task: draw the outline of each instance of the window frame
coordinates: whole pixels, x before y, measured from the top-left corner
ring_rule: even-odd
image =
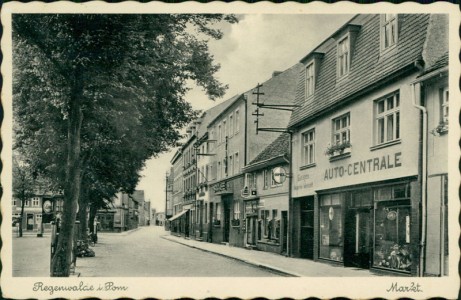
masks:
[[[315,164],[316,159],[315,158],[315,145],[316,141],[315,128],[310,128],[302,133],[301,136],[302,141],[301,148],[301,154],[302,166],[309,166]],[[306,160],[306,147],[310,147],[308,146],[312,146],[313,153],[312,156],[312,160]],[[311,140],[306,143],[305,138],[308,134],[313,133],[313,135],[312,140]]]
[[[374,145],[377,146],[383,145],[401,140],[401,133],[400,108],[401,110],[400,102],[400,93],[398,90],[377,99],[373,102],[374,110]],[[388,125],[390,115],[392,117],[392,125],[393,127],[392,132],[392,136],[393,137],[389,138],[389,123]],[[392,106],[390,109],[388,100],[392,98]],[[383,110],[384,111],[380,112],[380,103],[383,103]],[[383,125],[380,125],[380,120],[383,120]]]
[[[394,48],[395,46],[398,42],[398,14],[383,14],[382,16],[381,14],[380,27],[380,37],[381,51],[386,51],[386,50]],[[388,38],[387,40],[388,34],[388,26],[391,26],[391,31],[389,31],[393,33],[393,38],[392,42],[388,45],[387,44]],[[392,18],[388,19],[387,20],[387,16],[392,16]]]
[[[448,86],[447,86],[440,89],[440,94],[441,92],[440,99],[440,106],[439,104],[440,110],[440,116],[439,123],[442,124],[448,124],[449,120],[449,90]]]
[[[304,68],[305,74],[305,84],[304,89],[305,87],[305,95],[306,99],[315,93],[315,62],[313,61],[306,65],[305,70]]]
[[[240,220],[240,213],[241,215],[240,208],[240,202],[237,200],[235,200],[233,204],[233,219],[236,220]]]
[[[270,173],[269,169],[264,169],[263,172],[263,189],[266,190],[269,188],[269,181]]]
[[[332,145],[340,145],[346,142],[350,143],[351,137],[350,126],[351,128],[351,118],[350,111],[346,113],[342,114],[332,119],[332,130],[331,141]],[[347,121],[347,125],[343,127],[343,123],[342,121],[345,117]],[[339,130],[336,128],[336,124],[339,120],[340,126]],[[346,140],[343,139],[343,134],[345,133],[346,135]],[[338,142],[336,138],[339,134],[339,140]]]
[[[233,112],[231,112],[229,116],[229,137],[232,137],[234,134],[234,127]]]
[[[350,34],[344,34],[339,40],[338,38],[337,47],[337,75],[338,79],[339,79],[343,78],[349,74],[350,69],[351,55],[351,51]],[[343,52],[343,48],[341,47],[344,41],[346,41],[347,51],[345,55]],[[342,72],[342,68],[343,64],[340,63],[344,61],[346,64],[347,68]],[[343,56],[347,56],[345,60],[342,60]]]
[[[239,174],[240,172],[240,162],[239,153],[238,151],[234,153],[234,165],[235,163],[234,170],[234,174]]]
[[[240,112],[238,108],[237,108],[234,113],[235,117],[235,121],[234,119],[235,124],[234,128],[235,132],[235,134],[238,134],[240,130],[240,123],[239,125],[240,119],[240,115],[239,111]]]

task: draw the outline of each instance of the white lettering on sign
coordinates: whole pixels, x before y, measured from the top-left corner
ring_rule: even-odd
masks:
[[[283,183],[286,179],[287,176],[286,173],[285,169],[281,167],[277,167],[273,169],[273,178],[276,183],[279,184]]]
[[[381,157],[377,157],[370,159],[352,163],[342,166],[326,169],[324,176],[324,180],[331,180],[339,177],[340,178],[347,176],[351,176],[394,168],[400,167],[402,166],[401,157],[401,152],[398,152],[393,155],[386,155]]]

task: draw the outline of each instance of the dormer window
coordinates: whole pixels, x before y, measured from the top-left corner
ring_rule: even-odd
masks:
[[[386,14],[382,16],[381,27],[381,42],[382,50],[383,50],[387,49],[396,44],[398,35],[397,25],[397,14]]]
[[[341,77],[349,73],[350,59],[350,41],[349,36],[345,36],[345,37],[338,41],[338,77]]]
[[[315,86],[314,75],[314,64],[312,61],[305,69],[305,93],[306,97],[308,97],[314,93]]]

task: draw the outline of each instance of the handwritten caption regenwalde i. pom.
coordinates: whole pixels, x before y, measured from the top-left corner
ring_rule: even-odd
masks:
[[[124,291],[128,290],[128,286],[119,286],[114,284],[114,282],[106,282],[103,284],[96,285],[84,283],[82,280],[79,284],[67,285],[48,285],[41,282],[35,282],[33,286],[32,290],[37,292],[48,292],[51,296],[56,292],[75,292],[108,291]]]

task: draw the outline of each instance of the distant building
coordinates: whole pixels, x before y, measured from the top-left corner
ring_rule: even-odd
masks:
[[[117,193],[110,205],[111,209],[104,209],[98,210],[97,216],[100,223],[100,231],[106,231],[121,232],[137,228],[140,223],[140,216],[139,209],[143,210],[142,217],[142,226],[146,224],[144,209],[144,191],[136,191],[130,195],[121,192]],[[138,205],[142,202],[142,206]]]

